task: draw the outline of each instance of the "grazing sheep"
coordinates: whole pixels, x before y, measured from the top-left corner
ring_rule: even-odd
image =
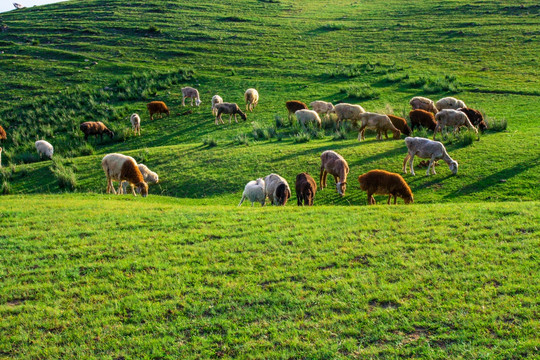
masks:
[[[435,107],[440,111],[444,109],[452,109],[456,110],[460,108],[465,108],[466,106],[464,102],[453,97],[445,97],[436,102]]]
[[[137,166],[143,177],[143,180],[148,184],[155,184],[159,183],[159,178],[158,174],[150,170],[146,165],[142,164],[137,164]],[[126,189],[127,189],[128,182],[122,180],[122,184],[123,192],[125,195],[127,193]]]
[[[315,101],[310,103],[312,110],[316,111],[319,115],[324,114],[327,119],[331,116],[329,114],[334,110],[334,106],[331,102],[319,101]]]
[[[216,105],[219,104],[223,103],[223,101],[222,97],[218,95],[214,95],[211,100],[212,109],[212,113],[215,117],[217,114],[217,112]]]
[[[436,130],[435,129],[437,124],[434,117],[433,113],[420,109],[413,110],[409,113],[409,117],[411,121],[411,130],[414,131],[415,127],[419,128],[424,127],[432,131]]]
[[[244,200],[247,199],[251,202],[252,208],[255,202],[259,202],[264,207],[266,199],[265,186],[265,181],[261,178],[256,179],[258,180],[251,181],[246,184],[242,197],[238,206],[241,206]]]
[[[289,121],[291,121],[292,115],[298,111],[304,109],[308,109],[307,105],[304,103],[300,101],[293,100],[291,101],[287,101],[286,103],[286,107],[288,111],[288,117]]]
[[[458,131],[460,127],[465,126],[469,128],[474,130],[477,135],[479,131],[472,125],[469,119],[465,113],[457,110],[451,109],[443,109],[434,116],[437,121],[437,126],[434,132],[433,140],[435,140],[436,134],[440,131],[442,135],[442,130],[448,126],[454,126],[454,134]]]
[[[418,97],[413,97],[410,101],[410,106],[411,104],[413,110],[420,109],[428,111],[434,114],[436,114],[438,111],[434,103],[431,99],[417,96]]]
[[[322,191],[327,185],[326,181],[328,173],[334,176],[336,184],[337,191],[340,196],[344,196],[345,195],[347,180],[347,176],[349,172],[349,167],[347,162],[342,156],[335,152],[331,150],[326,150],[321,155],[320,182],[320,187]]]
[[[96,139],[99,134],[101,142],[103,139],[103,134],[108,135],[111,139],[115,136],[113,132],[107,128],[105,124],[101,122],[96,122],[88,121],[80,124],[80,130],[84,133],[84,137],[85,141],[89,139],[87,138],[92,135],[96,137]]]
[[[2,140],[6,140],[7,139],[7,135],[3,127],[0,124],[0,144]]]
[[[252,88],[248,89],[247,89],[244,95],[246,103],[246,111],[249,111],[248,110],[252,112],[257,105],[259,100],[259,95],[257,90]]]
[[[297,205],[300,206],[305,205],[312,206],[317,189],[317,186],[315,181],[309,174],[304,172],[297,175],[296,180],[295,189],[296,187]]]
[[[415,156],[426,159],[430,159],[427,170],[426,175],[430,176],[430,167],[432,168],[433,174],[436,174],[434,163],[436,160],[443,159],[448,165],[453,174],[457,174],[458,170],[458,163],[449,156],[444,146],[441,142],[429,140],[429,139],[418,137],[408,137],[404,139],[408,149],[408,153],[403,162],[403,169],[404,173],[407,173],[406,168],[406,164],[409,159],[410,163],[410,172],[414,177],[413,161]]]
[[[140,135],[140,130],[141,120],[139,115],[135,113],[131,115],[130,120],[132,125],[132,129],[133,129],[135,135]]]
[[[347,120],[356,121],[360,119],[360,114],[365,113],[365,110],[360,106],[346,103],[342,103],[334,106],[333,110],[329,111],[329,113],[335,113],[337,116],[336,126],[337,125],[338,129],[341,121]]]
[[[41,159],[42,155],[44,155],[50,159],[52,160],[54,149],[52,145],[46,141],[44,140],[39,140],[35,142],[35,146],[37,150],[40,157]]]
[[[365,139],[364,135],[366,127],[367,128],[375,129],[377,132],[377,140],[382,140],[382,133],[384,132],[386,139],[388,139],[387,131],[389,130],[392,131],[394,139],[400,139],[401,133],[392,123],[389,117],[386,115],[368,112],[364,113],[360,114],[359,123],[360,125],[358,139],[360,141]]]
[[[268,197],[270,201],[273,205],[278,205],[284,206],[287,202],[291,195],[291,192],[288,184],[286,180],[280,176],[276,174],[271,174],[266,176],[264,180],[265,186],[265,193]]]
[[[404,134],[408,136],[412,135],[412,131],[411,129],[408,125],[406,119],[389,114],[387,114],[387,115],[390,119],[393,125]]]
[[[170,116],[170,112],[168,108],[164,102],[160,101],[153,101],[147,104],[147,108],[149,111],[150,116],[150,120],[153,120],[153,115],[156,114],[160,114],[165,113],[169,116]]]
[[[369,205],[373,205],[377,204],[372,194],[389,195],[387,204],[390,205],[391,198],[394,197],[394,206],[397,202],[397,198],[398,196],[402,198],[406,204],[413,203],[413,195],[410,188],[402,177],[398,174],[389,172],[382,170],[372,170],[358,177],[361,190],[366,191]]]
[[[298,121],[302,126],[305,130],[307,122],[308,123],[314,123],[320,130],[321,126],[321,120],[319,116],[316,111],[306,109],[297,110],[295,114]]]
[[[483,132],[488,128],[486,123],[485,122],[482,114],[477,110],[470,108],[461,108],[457,110],[463,112],[467,115],[467,116],[472,124],[477,127]]]
[[[181,89],[181,90],[183,98],[182,99],[182,106],[186,106],[185,103],[185,99],[190,97],[191,101],[191,106],[193,106],[193,99],[195,99],[195,102],[196,106],[199,106],[201,102],[198,90],[194,88],[190,87],[185,87]]]
[[[105,155],[102,161],[102,167],[107,178],[107,193],[114,192],[112,193],[117,194],[113,185],[113,180],[119,182],[118,194],[122,194],[122,188],[123,190],[122,182],[127,181],[131,186],[132,193],[135,197],[136,195],[134,188],[135,186],[143,197],[148,196],[148,185],[144,180],[143,176],[137,165],[135,160],[131,157],[116,153]]]
[[[229,114],[230,116],[229,120],[231,124],[232,120],[232,116],[234,113],[235,121],[238,123],[236,114],[239,114],[241,118],[246,122],[247,118],[246,114],[241,111],[239,107],[236,103],[219,103],[221,104],[216,104],[217,113],[216,117],[215,124],[218,125],[218,118],[219,120],[223,124],[225,123],[222,119],[222,114]]]

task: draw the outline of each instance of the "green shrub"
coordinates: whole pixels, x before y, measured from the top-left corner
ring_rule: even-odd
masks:
[[[347,131],[346,127],[342,125],[340,128],[335,131],[332,138],[334,141],[341,140],[345,140],[347,137]]]
[[[507,121],[505,118],[499,119],[493,118],[489,117],[491,118],[485,118],[486,124],[487,122],[488,131],[492,131],[496,132],[505,131],[507,128]]]
[[[268,140],[270,137],[270,135],[267,128],[263,128],[262,125],[257,122],[254,122],[252,126],[253,126],[252,134],[255,140]]]
[[[307,132],[302,132],[295,134],[293,137],[295,143],[302,143],[309,142],[311,139],[311,135]]]

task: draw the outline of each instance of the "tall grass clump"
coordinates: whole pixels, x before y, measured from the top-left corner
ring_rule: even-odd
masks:
[[[276,128],[283,128],[287,126],[287,125],[284,120],[282,116],[276,114],[274,117],[275,124]]]
[[[252,135],[253,136],[255,140],[266,140],[270,139],[271,136],[268,130],[268,128],[264,128],[260,123],[256,122],[255,122],[251,125],[253,126]]]
[[[203,138],[203,145],[208,147],[209,148],[214,147],[218,145],[218,142],[216,138],[210,136],[208,137]]]
[[[340,93],[346,94],[347,98],[354,99],[362,100],[375,99],[379,99],[380,93],[378,90],[374,89],[367,84],[360,84],[358,85],[353,85],[340,89]]]
[[[303,131],[298,133],[293,136],[294,143],[305,143],[310,141],[311,140],[311,136],[308,131]]]
[[[457,77],[453,75],[446,75],[443,77],[434,77],[422,76],[416,79],[411,79],[405,84],[410,87],[417,88],[421,88],[425,93],[429,93],[452,92],[457,93],[461,91],[459,82],[457,81]]]
[[[489,118],[485,118],[486,124],[487,122],[488,131],[492,131],[496,132],[505,131],[507,128],[507,122],[506,118],[498,119],[490,117]]]
[[[66,189],[72,191],[77,187],[77,178],[75,173],[73,167],[68,164],[65,159],[59,157],[55,157],[52,162],[52,164],[49,168],[57,180],[58,185],[60,189]]]
[[[249,137],[245,134],[237,134],[232,142],[238,145],[242,145],[249,146],[250,144]]]
[[[337,141],[341,140],[345,140],[347,137],[347,130],[345,126],[343,125],[336,129],[334,133],[333,132],[332,140]]]
[[[0,194],[3,195],[8,195],[12,193],[12,190],[11,185],[7,180],[3,180],[1,185],[0,188]]]

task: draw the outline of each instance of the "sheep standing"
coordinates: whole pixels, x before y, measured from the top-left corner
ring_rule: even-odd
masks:
[[[232,122],[232,115],[234,115],[236,123],[238,123],[237,116],[235,115],[239,114],[241,118],[246,122],[247,118],[246,114],[241,111],[239,107],[236,103],[219,103],[221,104],[216,104],[217,113],[216,117],[215,124],[218,125],[218,119],[223,124],[225,123],[222,119],[222,114],[229,114],[230,116],[229,121]]]
[[[329,119],[330,115],[329,114],[334,110],[334,106],[331,102],[319,101],[315,101],[310,103],[312,110],[316,111],[319,115],[324,114],[327,119]]]
[[[251,202],[252,208],[255,202],[261,203],[261,207],[265,205],[266,196],[265,189],[265,181],[261,178],[256,179],[258,180],[251,181],[246,184],[243,194],[238,206],[241,206],[244,200],[247,199]]]
[[[287,202],[291,195],[291,191],[287,182],[284,178],[276,174],[271,174],[266,176],[264,180],[265,186],[265,193],[272,205],[285,206]]]
[[[358,139],[360,141],[365,139],[364,135],[366,127],[367,128],[375,129],[377,132],[377,140],[382,140],[382,133],[384,132],[386,139],[388,139],[387,131],[389,130],[392,131],[394,139],[400,139],[401,133],[392,123],[389,117],[385,115],[381,114],[366,112],[359,115],[359,123],[360,125]]]
[[[222,97],[218,95],[214,95],[211,100],[212,109],[212,113],[215,117],[217,114],[217,112],[216,105],[219,104],[223,103],[223,101]]]
[[[140,130],[141,120],[139,115],[135,113],[131,115],[130,120],[132,127],[133,130],[135,135],[140,135]]]
[[[341,121],[347,120],[356,121],[360,120],[360,114],[365,113],[365,110],[361,106],[357,105],[349,104],[345,103],[341,103],[334,106],[333,110],[329,111],[329,113],[335,113],[337,117],[336,126],[339,128]]]
[[[413,161],[415,156],[426,159],[430,159],[427,170],[426,175],[430,176],[430,167],[432,168],[433,174],[436,174],[434,163],[436,160],[443,159],[448,165],[453,174],[457,174],[458,170],[458,163],[449,156],[444,146],[441,142],[431,140],[419,137],[408,137],[404,139],[408,149],[408,153],[403,162],[403,169],[404,173],[407,173],[406,166],[407,161],[409,160],[410,170],[411,175],[415,176],[413,165]]]
[[[411,121],[411,128],[414,132],[415,127],[419,128],[424,127],[432,131],[436,130],[435,129],[437,124],[434,117],[433,113],[420,109],[413,110],[409,113],[409,117]]]
[[[108,135],[111,139],[114,137],[114,132],[107,128],[105,124],[101,122],[97,122],[87,121],[89,122],[84,122],[80,124],[80,130],[84,133],[84,137],[85,141],[87,140],[90,135],[97,137],[99,135],[102,142],[104,134]]]
[[[306,128],[306,124],[311,123],[315,124],[320,130],[321,126],[322,123],[318,113],[312,110],[302,109],[297,111],[296,112],[295,114],[298,121],[305,130]]]
[[[412,135],[412,131],[411,129],[408,125],[406,120],[403,118],[399,117],[389,114],[387,114],[393,125],[404,134],[408,136]]]
[[[413,97],[409,102],[413,110],[420,109],[436,114],[438,111],[434,103],[431,99],[417,96],[418,97]]]
[[[413,203],[413,195],[410,188],[402,177],[398,174],[389,172],[382,170],[372,170],[359,176],[358,179],[362,190],[367,192],[368,204],[373,205],[377,204],[372,194],[389,195],[387,204],[390,205],[391,198],[394,197],[394,206],[397,202],[397,198],[398,196],[404,199],[405,204]]]
[[[477,135],[479,131],[472,125],[469,119],[465,113],[457,110],[451,109],[443,109],[434,116],[437,121],[437,125],[434,132],[433,139],[435,141],[436,134],[440,131],[442,135],[442,130],[448,126],[454,126],[454,134],[458,131],[460,127],[465,126],[469,128],[474,130]]]
[[[134,188],[135,186],[143,197],[148,196],[148,185],[144,180],[143,176],[137,165],[135,160],[131,157],[116,153],[105,155],[102,161],[102,167],[107,178],[107,193],[114,192],[112,193],[117,194],[113,185],[113,180],[119,182],[118,194],[122,194],[122,182],[127,181],[131,186],[132,193],[135,197],[136,195]]]
[[[467,115],[467,116],[472,124],[477,127],[483,132],[487,129],[487,125],[484,120],[482,113],[477,110],[470,108],[461,108],[457,110],[463,112]]]
[[[35,142],[35,146],[37,150],[40,157],[41,159],[42,155],[44,155],[50,159],[52,160],[54,149],[52,145],[46,141],[44,140],[39,140]]]
[[[347,180],[347,176],[349,172],[349,167],[347,161],[340,155],[334,151],[330,150],[326,150],[321,155],[320,180],[320,187],[322,191],[327,185],[326,181],[327,179],[327,175],[329,174],[333,175],[336,183],[336,187],[337,191],[340,196],[344,196],[345,195]]]
[[[191,101],[191,106],[193,106],[193,101],[195,98],[195,102],[196,106],[199,106],[201,102],[198,90],[194,88],[190,87],[185,87],[181,89],[182,95],[182,106],[186,106],[185,103],[185,99],[190,97]]]
[[[286,107],[288,111],[288,118],[291,123],[291,121],[292,115],[296,113],[299,110],[308,109],[307,105],[300,101],[292,100],[286,102]]]
[[[249,111],[248,110],[252,112],[254,109],[258,104],[259,98],[259,94],[257,90],[252,88],[248,89],[247,89],[244,95],[246,103],[246,111]]]
[[[317,186],[315,181],[309,174],[304,172],[297,175],[296,180],[295,186],[297,199],[297,205],[300,206],[304,205],[311,206],[313,205],[314,197],[317,190]]]
[[[2,140],[6,140],[7,139],[7,135],[3,127],[0,124],[0,142],[1,144]]]
[[[464,102],[453,97],[445,97],[436,102],[435,107],[440,111],[444,109],[452,109],[456,110],[460,108],[465,108],[466,106]]]
[[[143,177],[143,180],[148,184],[155,184],[159,183],[159,177],[157,173],[152,171],[145,165],[141,163],[142,164],[137,164],[137,166]],[[127,188],[128,182],[126,181],[122,181],[122,184],[123,194],[127,194]]]
[[[153,115],[156,114],[161,114],[165,113],[169,116],[170,116],[170,112],[167,106],[164,102],[160,101],[153,101],[147,104],[147,106],[150,116],[150,120],[153,120]]]

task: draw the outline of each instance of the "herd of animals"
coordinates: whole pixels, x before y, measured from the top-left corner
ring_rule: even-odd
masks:
[[[364,140],[364,132],[367,127],[377,131],[377,140],[382,140],[382,133],[388,139],[387,131],[393,132],[393,139],[400,139],[402,133],[406,135],[405,143],[409,151],[403,162],[403,172],[407,173],[407,162],[409,162],[411,176],[415,175],[413,165],[414,157],[429,159],[426,175],[435,174],[436,161],[441,159],[447,163],[452,173],[457,174],[459,164],[449,156],[443,144],[435,140],[437,133],[448,127],[453,127],[455,133],[462,127],[467,127],[478,133],[478,129],[482,131],[488,128],[480,111],[466,107],[464,101],[451,97],[445,97],[436,102],[424,97],[413,97],[409,102],[412,108],[409,114],[411,126],[408,125],[406,119],[392,115],[367,112],[359,105],[341,103],[336,105],[323,101],[310,102],[311,111],[305,103],[295,100],[286,102],[289,119],[294,115],[302,128],[310,123],[321,128],[321,114],[330,119],[331,114],[335,114],[336,124],[339,128],[341,122],[348,120],[359,130],[358,141]],[[125,194],[129,183],[132,194],[136,196],[135,188],[144,198],[148,193],[148,184],[158,183],[159,179],[158,175],[143,164],[138,164],[132,157],[114,153],[105,156],[102,160],[102,166],[107,179],[106,193]],[[401,175],[381,170],[372,170],[358,177],[360,188],[367,193],[368,204],[375,204],[374,194],[388,195],[388,205],[393,197],[395,205],[399,196],[407,204],[413,202],[413,193]],[[246,183],[239,206],[247,199],[252,205],[257,202],[264,206],[267,198],[274,205],[285,205],[292,194],[287,181],[278,174],[272,174]],[[337,193],[341,196],[345,195],[349,168],[346,160],[340,154],[328,149],[321,154],[319,185],[321,190],[327,186],[326,180],[328,173],[334,177]],[[295,185],[298,206],[313,205],[317,185],[314,179],[306,172],[297,175]],[[247,116],[236,103],[227,103],[218,95],[214,95],[211,100],[212,110],[216,125],[223,124],[222,115],[227,113],[231,124],[233,114],[237,123],[237,114],[245,121]],[[86,141],[89,136],[100,136],[107,135],[114,138],[114,133],[101,122],[89,122],[79,124]],[[167,106],[163,101],[152,101],[146,105],[151,119],[156,115],[171,114]],[[198,89],[185,86],[182,90],[182,106],[186,106],[185,100],[189,98],[198,107],[201,103]],[[259,101],[258,90],[250,88],[245,93],[246,111],[253,112]],[[39,155],[52,159],[54,148],[50,143],[44,140],[39,140],[34,143]],[[433,131],[433,140],[417,137],[410,137],[415,127],[423,127]],[[141,120],[139,114],[132,114],[130,120],[134,133],[140,136]],[[6,133],[0,124],[0,141],[8,138]],[[113,181],[119,182],[118,192],[113,185]],[[0,168],[2,149],[0,146]]]

